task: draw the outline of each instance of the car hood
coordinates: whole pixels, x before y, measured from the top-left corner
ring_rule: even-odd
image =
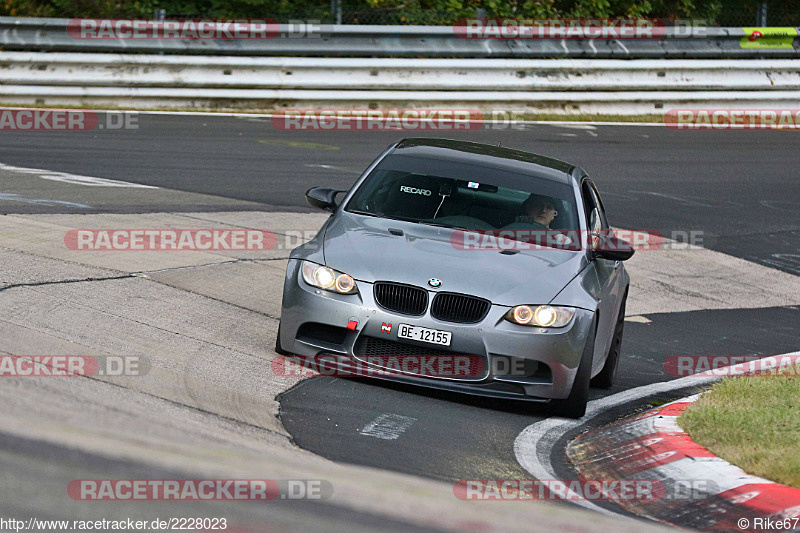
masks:
[[[428,284],[428,279],[437,278],[443,282],[437,291],[464,293],[484,298],[500,305],[548,304],[567,284],[587,266],[586,253],[548,248],[521,251],[515,254],[504,254],[496,250],[462,250],[451,243],[452,229],[340,212],[330,224],[324,236],[324,256],[326,265],[366,282],[391,281],[413,285],[433,290]],[[391,234],[390,229],[403,231],[403,236]]]

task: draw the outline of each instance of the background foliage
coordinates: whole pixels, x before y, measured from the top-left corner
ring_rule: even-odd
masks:
[[[616,17],[685,18],[708,19],[712,25],[732,26],[755,25],[757,0],[342,0],[343,23],[363,24],[451,24],[461,18],[487,17],[546,18]],[[156,9],[164,9],[168,16],[179,17],[237,18],[270,18],[284,21],[292,18],[321,20],[328,23],[332,20],[330,0],[46,0],[0,0],[0,15],[49,17],[132,18],[152,18]],[[767,23],[771,26],[800,26],[800,3],[796,0],[769,0]]]

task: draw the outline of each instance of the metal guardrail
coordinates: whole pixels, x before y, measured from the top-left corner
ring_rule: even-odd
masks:
[[[477,109],[483,111],[503,110],[518,113],[656,115],[678,107],[707,107],[800,108],[800,60],[605,60],[561,59],[543,60],[259,57],[180,56],[160,55],[5,52],[0,53],[0,104],[148,108],[270,110],[292,108],[319,108],[350,109],[415,107]]]
[[[611,60],[555,59],[551,60],[348,58],[178,56],[159,55],[0,52],[0,94],[3,87],[33,85],[43,86],[185,88],[312,90],[477,91],[705,91],[709,90],[742,91],[800,90],[800,60]]]
[[[281,38],[250,40],[133,40],[116,39],[88,40],[74,39],[67,32],[68,19],[49,19],[0,17],[0,48],[10,51],[150,53],[243,56],[403,57],[494,58],[604,58],[619,59],[642,58],[785,58],[800,57],[800,39],[795,38],[790,48],[758,49],[741,47],[741,40],[747,36],[743,28],[707,28],[667,27],[664,37],[656,39],[601,40],[541,39],[464,39],[457,36],[452,26],[320,25],[313,35],[291,38],[289,25],[281,25]]]

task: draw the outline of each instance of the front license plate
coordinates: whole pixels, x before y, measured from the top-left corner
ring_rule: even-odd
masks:
[[[452,334],[451,332],[432,329],[404,324],[399,324],[398,337],[408,339],[440,345],[449,346],[451,342]]]

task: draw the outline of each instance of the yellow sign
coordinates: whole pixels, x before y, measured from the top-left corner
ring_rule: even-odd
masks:
[[[770,28],[743,28],[746,35],[740,41],[741,48],[752,49],[793,49],[793,40],[798,34],[797,29],[792,27],[772,27]]]

